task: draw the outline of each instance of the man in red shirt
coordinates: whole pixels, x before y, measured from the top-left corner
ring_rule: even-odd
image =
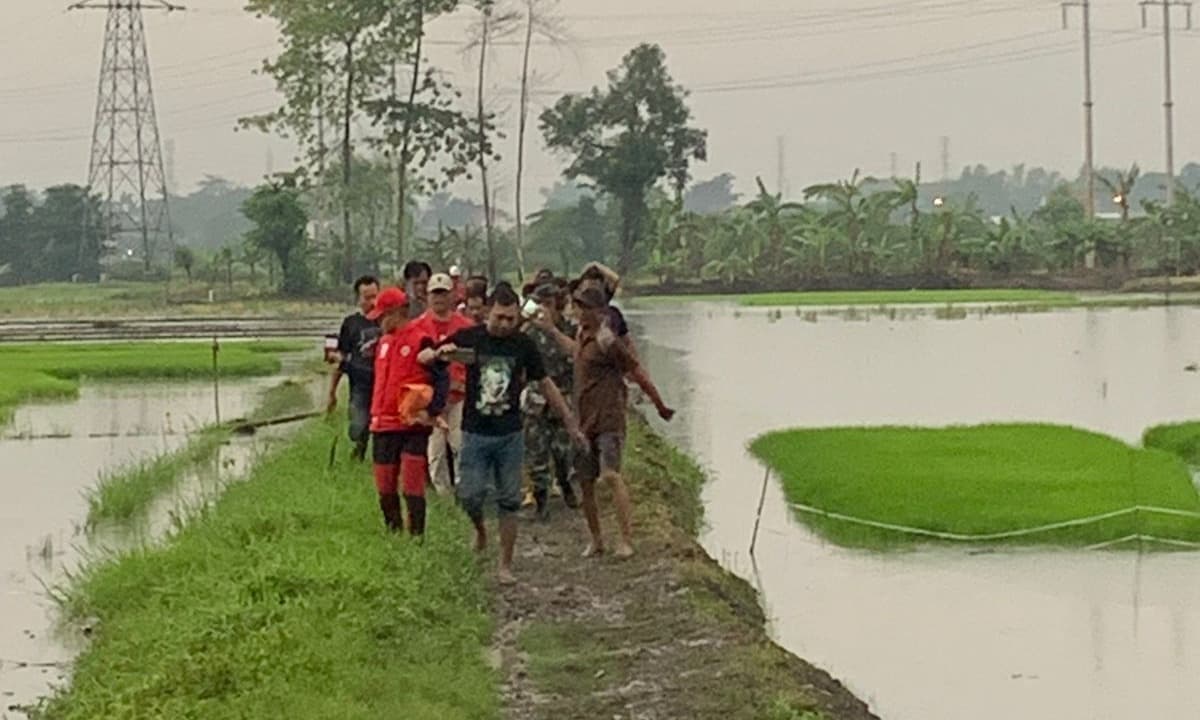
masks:
[[[370,317],[379,320],[383,334],[377,346],[375,358],[375,380],[371,410],[371,424],[375,483],[385,522],[389,530],[398,531],[404,529],[399,492],[403,492],[410,534],[414,536],[424,535],[426,514],[425,486],[428,470],[426,454],[434,416],[438,414],[445,399],[445,387],[438,392],[439,379],[434,369],[419,362],[420,350],[434,346],[423,323],[408,321],[409,299],[399,288],[388,288],[380,293]]]
[[[431,480],[440,492],[449,492],[458,476],[458,460],[462,446],[462,422],[467,374],[467,368],[458,362],[449,365],[450,385],[446,408],[442,414],[445,421],[444,425],[433,429],[429,440],[428,457]],[[457,332],[474,325],[470,319],[454,310],[454,283],[450,276],[440,273],[432,276],[429,283],[429,308],[419,320],[426,335],[432,339],[435,345],[440,345]]]

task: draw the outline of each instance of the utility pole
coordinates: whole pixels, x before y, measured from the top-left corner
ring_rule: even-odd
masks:
[[[785,137],[781,135],[777,137],[777,169],[776,188],[781,197],[786,194],[786,168],[785,145]]]
[[[1091,56],[1090,0],[1075,0],[1061,3],[1063,29],[1068,28],[1068,12],[1070,7],[1080,7],[1082,14],[1084,91],[1085,139],[1086,209],[1089,218],[1095,218],[1094,122],[1093,117],[1093,108]]]
[[[69,10],[98,9],[107,10],[107,16],[90,158],[88,185],[91,191],[98,191],[103,195],[101,249],[118,249],[132,241],[140,241],[145,271],[150,272],[158,239],[165,234],[173,245],[168,203],[168,191],[154,103],[142,10],[179,11],[185,8],[162,0],[82,0],[69,6]],[[81,244],[80,253],[82,262],[85,247]],[[91,224],[85,220],[85,230]]]
[[[947,135],[940,138],[941,146],[942,180],[942,182],[948,182],[950,179],[950,139]]]
[[[1192,29],[1192,2],[1184,0],[1143,0],[1140,4],[1143,29],[1148,26],[1146,9],[1151,6],[1162,6],[1162,16],[1164,60],[1164,96],[1166,171],[1167,176],[1166,203],[1168,207],[1173,203],[1175,190],[1173,117],[1172,70],[1171,39],[1171,6],[1181,6],[1186,8],[1186,28]]]

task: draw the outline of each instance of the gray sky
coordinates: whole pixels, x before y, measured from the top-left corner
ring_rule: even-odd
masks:
[[[926,179],[941,176],[939,136],[950,136],[953,175],[966,163],[1043,165],[1073,174],[1082,162],[1082,73],[1078,13],[1070,30],[1061,30],[1058,3],[1039,0],[744,0],[736,4],[714,0],[562,0],[558,8],[574,39],[568,49],[540,46],[533,57],[545,90],[582,90],[598,82],[637,41],[660,42],[676,79],[692,90],[695,121],[710,132],[710,161],[695,170],[699,178],[732,171],[742,192],[751,192],[756,173],[772,188],[777,182],[777,136],[786,138],[786,182],[795,195],[807,183],[846,176],[856,167],[880,176],[890,173],[890,154],[896,152],[902,174],[922,160]],[[275,27],[241,12],[242,0],[192,0],[189,13],[147,16],[148,35],[162,137],[174,141],[174,176],[184,192],[206,173],[252,184],[266,172],[269,151],[278,170],[287,167],[294,152],[287,142],[232,128],[236,118],[277,104],[271,82],[251,73],[275,45]],[[36,187],[85,180],[103,21],[103,11],[65,12],[66,0],[0,0],[0,155],[0,183],[22,182]],[[1097,164],[1163,167],[1161,12],[1152,14],[1152,30],[1142,32],[1135,0],[1093,0]],[[1198,157],[1200,99],[1187,69],[1200,62],[1200,31],[1175,34],[1177,166]],[[509,137],[502,147],[507,160],[497,171],[503,204],[511,203],[515,94],[520,58],[515,47],[501,47],[489,70]],[[434,62],[472,93],[474,73],[458,48],[474,13],[465,11],[430,24]],[[538,188],[552,184],[562,165],[545,151],[534,128],[526,202],[538,205]],[[457,193],[478,195],[475,185],[459,185]]]

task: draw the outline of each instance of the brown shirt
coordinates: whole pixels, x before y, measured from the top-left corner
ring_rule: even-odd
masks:
[[[627,406],[627,391],[624,376],[638,364],[622,342],[614,337],[609,347],[603,349],[594,336],[580,332],[575,360],[574,377],[575,406],[583,433],[590,437],[611,433],[623,434],[625,430]]]

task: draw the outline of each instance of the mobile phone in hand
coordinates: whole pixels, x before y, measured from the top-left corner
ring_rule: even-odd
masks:
[[[466,365],[474,365],[477,361],[477,353],[475,349],[471,348],[458,348],[443,357],[449,362],[460,363]]]

